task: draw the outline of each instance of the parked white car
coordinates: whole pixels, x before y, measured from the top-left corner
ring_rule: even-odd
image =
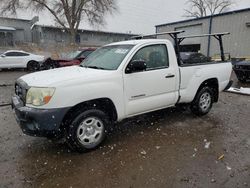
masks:
[[[31,70],[36,71],[34,70],[39,70],[40,66],[40,65],[45,59],[45,57],[40,55],[37,55],[23,51],[15,50],[9,50],[11,51],[6,51],[6,52],[0,55],[0,69],[20,68],[27,68],[27,70]]]
[[[214,103],[218,102],[219,92],[231,86],[230,77],[232,70],[232,66],[230,62],[190,64],[186,64],[178,65],[175,49],[171,42],[167,40],[153,40],[136,40],[114,43],[103,47],[94,52],[79,66],[44,71],[26,75],[17,80],[15,88],[16,93],[12,100],[12,105],[15,111],[17,120],[25,134],[36,136],[52,137],[60,135],[65,136],[67,142],[72,149],[81,152],[95,148],[100,145],[104,138],[107,126],[112,126],[114,122],[121,121],[128,118],[149,112],[165,108],[172,107],[178,104],[190,104],[192,111],[199,116],[206,115],[211,109]]]

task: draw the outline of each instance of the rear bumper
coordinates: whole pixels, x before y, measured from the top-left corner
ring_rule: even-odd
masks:
[[[24,106],[22,102],[18,96],[14,96],[13,98],[12,96],[12,106],[14,113],[15,111],[15,116],[18,123],[23,132],[24,133],[31,136],[46,137],[56,137],[60,136],[61,133],[60,126],[62,122],[64,117],[68,110],[68,108],[52,109],[37,109]]]

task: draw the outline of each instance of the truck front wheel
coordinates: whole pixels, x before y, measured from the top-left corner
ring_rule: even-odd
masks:
[[[69,146],[73,151],[76,151],[81,153],[90,150],[97,148],[102,142],[104,140],[106,132],[105,131],[105,127],[109,124],[109,120],[106,114],[100,110],[94,109],[92,110],[87,110],[81,113],[74,118],[72,122],[69,126],[67,132],[66,139]]]
[[[213,103],[213,93],[212,89],[208,87],[204,87],[197,93],[195,98],[191,105],[191,111],[195,114],[199,116],[203,116],[207,114],[208,114],[212,107]]]

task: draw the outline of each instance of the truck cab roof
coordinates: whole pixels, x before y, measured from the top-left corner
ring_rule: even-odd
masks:
[[[120,42],[112,43],[106,46],[117,45],[141,45],[151,43],[155,43],[164,42],[162,43],[170,42],[169,40],[165,39],[143,39],[139,40],[132,40],[124,41]]]

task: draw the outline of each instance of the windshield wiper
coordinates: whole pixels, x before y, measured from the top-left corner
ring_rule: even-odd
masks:
[[[80,65],[81,67],[88,68],[97,69],[102,70],[106,70],[104,68],[95,66],[90,66]]]
[[[87,68],[91,68],[96,69],[104,70],[104,68],[95,66],[87,66]]]

